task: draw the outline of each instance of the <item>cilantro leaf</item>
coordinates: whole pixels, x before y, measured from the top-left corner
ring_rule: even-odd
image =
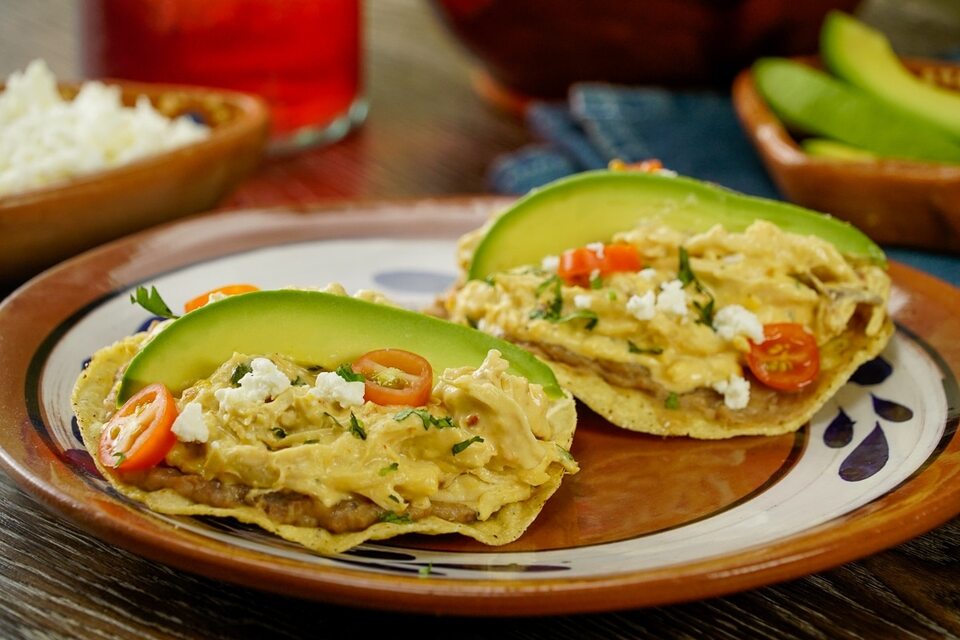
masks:
[[[379,516],[379,521],[398,524],[408,524],[412,522],[410,516],[406,514],[398,514],[392,511],[386,511]]]
[[[421,420],[426,431],[431,425],[437,429],[450,428],[455,426],[450,416],[437,417],[432,415],[426,409],[408,408],[397,413],[393,417],[397,422],[401,422],[411,415],[417,415]]]
[[[598,322],[598,317],[597,313],[591,310],[584,309],[580,309],[569,314],[563,316],[554,321],[557,323],[563,323],[578,319],[586,319],[585,329],[592,330]]]
[[[663,353],[663,349],[659,347],[639,347],[634,342],[627,340],[628,349],[630,353],[639,354],[645,354],[658,355]]]
[[[346,381],[350,382],[365,381],[365,377],[361,374],[354,371],[352,367],[349,363],[343,363],[335,371],[336,374]]]
[[[350,433],[361,440],[366,440],[367,436],[362,422],[351,412],[350,415]]]
[[[484,439],[480,436],[475,436],[467,440],[462,441],[453,445],[451,449],[453,455],[457,455],[468,447],[472,444],[476,442],[484,442]]]
[[[712,328],[714,315],[715,299],[711,296],[706,304],[702,304],[694,300],[693,305],[700,316],[698,322],[706,325]]]
[[[679,399],[677,393],[671,392],[666,399],[664,404],[666,408],[671,410],[679,408]]]
[[[252,372],[252,368],[249,363],[245,362],[237,365],[230,378],[231,385],[235,387],[239,386],[241,379],[247,374]]]
[[[380,476],[385,476],[390,473],[398,471],[398,462],[394,462],[382,468],[378,471]]]
[[[137,286],[135,293],[130,295],[130,302],[139,305],[156,316],[172,319],[180,317],[173,313],[169,307],[164,301],[155,287],[152,286],[149,291],[144,286]]]

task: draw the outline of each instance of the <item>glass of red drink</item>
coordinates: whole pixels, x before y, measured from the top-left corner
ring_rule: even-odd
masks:
[[[338,140],[364,120],[367,111],[362,74],[362,18],[360,0],[82,0],[80,16],[84,74],[90,78],[107,78],[216,87],[259,94],[271,105],[273,132],[271,150],[297,149]]]

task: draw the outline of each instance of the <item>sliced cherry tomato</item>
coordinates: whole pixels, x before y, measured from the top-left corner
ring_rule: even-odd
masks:
[[[99,457],[102,464],[120,471],[133,471],[151,468],[160,462],[176,442],[176,435],[170,430],[178,414],[174,398],[170,392],[163,384],[155,383],[144,388],[129,399],[104,426],[99,445]]]
[[[606,274],[617,272],[630,272],[639,271],[642,267],[642,263],[638,249],[632,245],[622,243],[605,245],[604,250],[604,255],[602,260],[601,273]]]
[[[433,369],[428,361],[415,353],[398,349],[382,349],[368,352],[356,360],[352,366],[355,371],[365,376],[365,400],[382,405],[424,406],[429,401],[433,382]]]
[[[815,338],[798,323],[776,323],[764,325],[764,340],[761,344],[751,343],[751,349],[747,357],[749,368],[761,383],[774,389],[790,392],[798,391],[813,383],[819,373],[820,367],[819,351]]]
[[[250,284],[232,284],[219,287],[204,293],[188,301],[184,306],[185,313],[188,313],[207,304],[211,296],[215,295],[224,296],[234,295],[251,292],[260,290],[259,288]]]
[[[615,272],[640,271],[642,264],[638,249],[630,244],[619,243],[604,245],[601,253],[588,246],[568,250],[561,254],[558,269],[558,274],[567,284],[585,287],[589,287],[591,278],[597,275],[608,275]]]
[[[567,250],[561,254],[558,269],[558,274],[567,284],[588,287],[591,278],[595,272],[600,273],[601,261],[596,252],[585,247]]]

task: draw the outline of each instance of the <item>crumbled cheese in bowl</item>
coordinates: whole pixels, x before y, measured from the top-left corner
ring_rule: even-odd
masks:
[[[122,105],[120,88],[93,81],[83,83],[76,97],[69,101],[62,98],[57,89],[56,77],[42,60],[34,60],[21,72],[15,72],[7,79],[6,88],[0,95],[0,197],[61,182],[103,169],[119,166],[143,157],[183,146],[204,139],[210,135],[210,128],[185,117],[170,119],[157,111],[146,96],[141,96],[133,108]]]

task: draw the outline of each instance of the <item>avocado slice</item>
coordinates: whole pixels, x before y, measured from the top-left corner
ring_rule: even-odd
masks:
[[[851,161],[874,161],[878,160],[878,156],[868,151],[839,142],[833,140],[821,138],[809,138],[802,141],[800,145],[804,152],[812,156]]]
[[[941,128],[908,113],[899,110],[863,91],[805,64],[783,58],[764,58],[755,62],[752,68],[757,88],[769,106],[788,127],[797,132],[826,137],[873,152],[881,156],[952,163],[960,163],[960,145],[945,134]]]
[[[942,128],[952,137],[960,139],[960,92],[952,91],[924,81],[909,71],[893,50],[889,40],[883,33],[840,11],[832,11],[824,21],[821,31],[821,56],[828,69],[839,78],[886,103]]]
[[[511,365],[510,371],[542,386],[549,397],[558,398],[564,396],[550,368],[524,349],[474,329],[420,313],[323,292],[285,289],[260,291],[233,296],[208,304],[173,321],[146,344],[132,359],[121,380],[117,401],[118,406],[146,385],[160,381],[176,394],[198,380],[206,377],[236,352],[251,354],[282,354],[306,365],[318,365],[331,370],[371,350],[383,348],[399,348],[417,353],[430,361],[436,376],[448,367],[480,366],[490,349],[497,349]]]
[[[732,231],[743,231],[756,219],[767,220],[790,232],[816,235],[834,244],[841,252],[881,264],[885,263],[884,253],[871,239],[850,224],[829,216],[786,203],[746,195],[690,178],[640,172],[597,170],[559,179],[524,196],[495,219],[475,249],[468,275],[469,279],[482,279],[492,274],[523,265],[539,264],[545,256],[558,254],[567,249],[599,241],[607,241],[616,233],[634,228],[643,221],[656,221],[684,231],[703,232],[718,224]]]

